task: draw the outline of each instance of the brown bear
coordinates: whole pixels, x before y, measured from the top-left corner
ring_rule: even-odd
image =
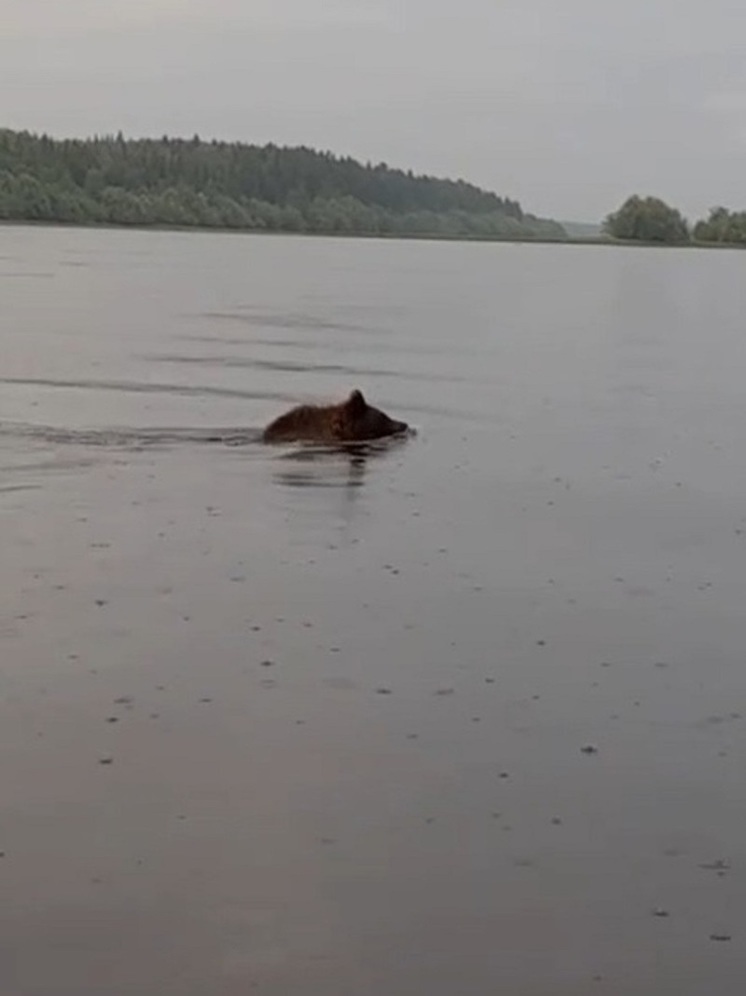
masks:
[[[283,442],[304,441],[327,442],[355,442],[377,439],[407,431],[408,427],[406,423],[389,418],[384,412],[367,404],[362,392],[354,389],[345,402],[335,405],[322,406],[308,405],[298,406],[270,423],[263,432],[263,442]]]

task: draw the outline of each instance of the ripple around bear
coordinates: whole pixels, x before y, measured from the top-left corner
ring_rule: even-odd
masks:
[[[320,442],[354,442],[377,439],[407,431],[408,427],[406,423],[392,419],[383,412],[367,403],[361,391],[354,390],[346,401],[336,405],[321,406],[309,405],[298,406],[270,423],[264,431],[262,440],[269,442],[315,441]]]

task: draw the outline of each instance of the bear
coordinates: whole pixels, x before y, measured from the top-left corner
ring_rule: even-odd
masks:
[[[266,427],[261,437],[266,443],[303,441],[335,443],[360,442],[405,433],[409,427],[405,422],[392,419],[382,411],[368,404],[360,390],[353,390],[345,402],[328,406],[305,405],[299,406],[277,418]]]

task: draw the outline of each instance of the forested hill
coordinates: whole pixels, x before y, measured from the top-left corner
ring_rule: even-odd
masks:
[[[286,148],[171,138],[127,140],[121,135],[80,140],[56,140],[44,135],[0,129],[0,219],[132,225],[158,225],[333,233],[463,236],[489,238],[565,238],[561,225],[524,213],[518,203],[464,182],[420,176],[381,164],[374,166],[306,148]]]

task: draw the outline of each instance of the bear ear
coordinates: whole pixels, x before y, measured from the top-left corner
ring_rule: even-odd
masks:
[[[361,391],[356,389],[352,391],[345,406],[354,413],[359,413],[363,411],[367,408],[367,404]]]

